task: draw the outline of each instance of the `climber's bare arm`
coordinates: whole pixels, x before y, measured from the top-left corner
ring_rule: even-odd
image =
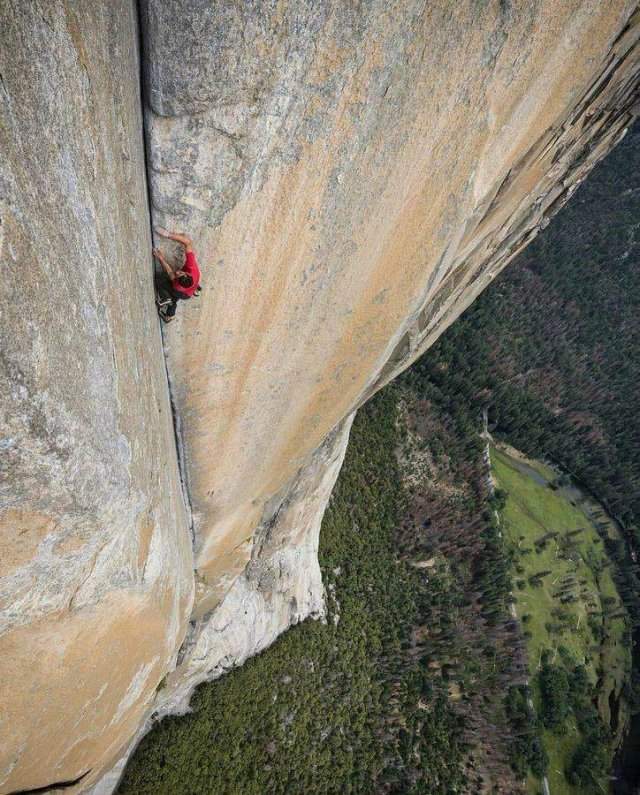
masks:
[[[157,248],[153,248],[153,253],[160,263],[168,277],[173,281],[175,277],[175,273],[162,254]]]
[[[162,228],[156,228],[156,232],[163,237],[173,240],[183,245],[187,252],[192,250],[192,240],[187,236],[183,234],[174,232],[170,232]]]

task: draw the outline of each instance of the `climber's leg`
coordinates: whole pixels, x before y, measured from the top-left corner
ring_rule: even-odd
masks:
[[[156,301],[159,306],[170,302],[173,298],[171,288],[171,281],[168,276],[164,271],[158,271],[156,270],[154,274],[154,278],[156,293]]]
[[[170,322],[174,319],[176,311],[176,300],[171,290],[171,281],[166,273],[163,271],[155,273],[156,302],[161,319],[166,323]]]
[[[175,298],[171,297],[168,302],[162,304],[158,303],[158,310],[160,318],[166,323],[170,322],[174,319],[176,312],[177,306],[177,302]]]

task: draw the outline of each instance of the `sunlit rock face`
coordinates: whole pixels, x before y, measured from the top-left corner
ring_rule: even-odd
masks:
[[[329,432],[380,386],[421,353],[557,210],[596,161],[614,144],[630,121],[638,67],[637,2],[588,0],[513,2],[374,0],[365,3],[304,0],[254,4],[150,0],[143,3],[149,172],[154,222],[191,233],[202,265],[205,291],[195,306],[184,306],[168,335],[169,366],[185,437],[185,462],[193,510],[197,573],[196,616],[208,614],[231,588],[253,553],[256,529]]]
[[[86,786],[123,753],[154,697],[158,683],[173,665],[188,624],[193,588],[191,546],[177,472],[172,423],[152,289],[149,218],[146,201],[134,8],[129,1],[104,3],[0,3],[0,433],[0,793],[26,791],[82,778],[78,787]]]
[[[638,3],[626,0],[369,2],[295,0],[253,3],[158,0],[98,2],[0,3],[0,335],[0,794],[67,783],[69,792],[110,792],[129,749],[155,716],[186,709],[191,688],[262,649],[290,624],[324,611],[317,552],[320,521],[343,457],[353,410],[421,353],[558,209],[592,167],[622,135],[638,103]],[[165,336],[171,394],[168,389],[153,298],[141,113],[145,114],[152,221],[191,234],[202,266],[205,290],[201,298],[181,305]],[[145,99],[139,93],[137,10],[144,44]]]

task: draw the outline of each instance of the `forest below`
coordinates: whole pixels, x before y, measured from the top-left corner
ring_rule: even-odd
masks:
[[[640,540],[640,426],[637,397],[640,378],[640,129],[637,125],[594,172],[563,211],[404,377],[407,382],[430,392],[432,400],[460,423],[479,428],[479,409],[487,410],[491,433],[533,458],[546,459],[601,502],[622,528],[623,539],[604,538],[605,552],[612,563],[615,582],[627,615],[627,631],[637,638],[640,621],[640,592],[636,562]],[[616,792],[631,792],[640,781],[638,765],[640,666],[636,644],[633,677],[624,687],[624,697],[635,716],[617,770]],[[595,744],[599,751],[606,741],[600,737]]]
[[[637,125],[595,171],[553,221],[415,366],[413,371],[431,379],[452,412],[476,415],[478,403],[489,406],[491,426],[532,457],[547,456],[588,486],[634,536],[640,528],[640,422],[638,418],[638,390],[640,380],[640,129]]]
[[[584,724],[585,743],[567,761],[584,793],[601,791],[612,755],[593,752],[613,741],[592,706],[599,696],[581,661],[541,657],[539,691],[549,698],[536,717],[529,704],[527,626],[512,616],[513,593],[518,591],[516,565],[499,527],[507,496],[490,488],[483,437],[483,409],[488,412],[490,432],[533,458],[550,461],[603,503],[620,524],[625,539],[603,542],[630,631],[638,626],[640,605],[635,549],[640,540],[640,421],[636,410],[640,376],[640,130],[636,128],[594,173],[550,226],[407,373],[372,400],[356,417],[346,459],[322,525],[320,556],[327,593],[327,622],[308,621],[290,630],[269,649],[217,681],[197,688],[189,716],[165,719],[143,739],[126,770],[119,793],[149,793],[422,793],[426,795],[486,792],[517,794],[542,777],[550,763],[540,738],[558,724],[558,711]],[[638,711],[637,658],[634,680],[624,686],[629,710]],[[624,772],[630,782],[637,773],[628,764]],[[596,755],[598,770],[583,763]]]

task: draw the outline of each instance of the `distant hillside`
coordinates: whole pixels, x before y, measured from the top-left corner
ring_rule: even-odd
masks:
[[[480,431],[482,410],[487,408],[491,432],[533,457],[552,459],[603,502],[624,528],[628,544],[606,542],[607,553],[614,562],[616,584],[634,628],[634,677],[624,694],[635,714],[617,764],[617,792],[633,792],[640,779],[638,760],[640,745],[640,600],[637,559],[640,542],[640,417],[638,413],[638,388],[640,384],[640,125],[636,125],[616,151],[600,166],[551,225],[403,378],[405,383],[420,390],[440,410],[447,410],[459,425]]]
[[[637,537],[640,520],[640,417],[638,411],[638,387],[640,383],[640,126],[636,125],[617,149],[595,171],[555,220],[496,281],[405,377],[411,380],[418,373],[427,374],[449,402],[456,400],[455,410],[477,414],[479,405],[488,405],[493,429],[532,456],[550,455],[594,491]]]

